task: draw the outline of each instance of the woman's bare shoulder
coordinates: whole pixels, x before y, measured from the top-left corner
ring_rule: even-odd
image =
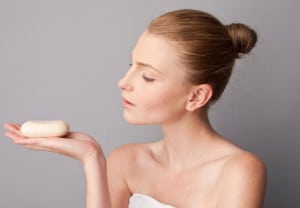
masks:
[[[266,185],[266,168],[264,162],[257,156],[252,153],[243,151],[233,155],[224,163],[219,180],[218,189],[218,203],[226,205],[226,207],[241,207],[246,204],[250,207],[261,207],[263,201]]]
[[[236,174],[240,173],[241,174],[246,171],[247,173],[251,172],[260,173],[264,173],[266,168],[264,162],[256,155],[252,153],[245,151],[238,151],[240,152],[231,155],[224,164],[223,169],[223,173],[226,174],[231,174],[235,173]]]
[[[109,187],[111,196],[114,200],[113,205],[115,207],[128,206],[128,201],[130,196],[133,192],[131,183],[129,179],[133,177],[137,169],[137,161],[144,157],[148,154],[149,149],[147,144],[127,144],[119,147],[115,149],[108,155],[107,160],[107,173]]]
[[[155,143],[137,143],[133,144],[126,144],[119,147],[118,147],[112,151],[111,152],[108,157],[108,163],[115,163],[113,164],[119,163],[123,165],[129,165],[134,164],[139,160],[147,159],[151,156],[152,152],[152,147]]]
[[[241,171],[245,170],[248,171],[252,170],[259,171],[265,171],[265,165],[263,161],[256,155],[243,149],[236,145],[232,143],[228,140],[224,138],[221,139],[223,140],[222,147],[220,144],[220,150],[222,149],[224,150],[221,157],[219,158],[223,159],[223,165],[222,172],[225,174],[229,174],[232,172]]]

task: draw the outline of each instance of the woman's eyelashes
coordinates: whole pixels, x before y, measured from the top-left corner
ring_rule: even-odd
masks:
[[[143,74],[142,73],[142,78],[147,82],[151,82],[155,81],[155,79],[150,77],[150,76]],[[129,63],[129,66],[130,68],[134,66],[133,65],[132,63]]]
[[[148,77],[147,76],[143,74],[142,76],[145,81],[148,82],[152,82],[156,79]]]

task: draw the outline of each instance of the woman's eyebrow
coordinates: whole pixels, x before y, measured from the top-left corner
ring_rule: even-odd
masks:
[[[134,62],[138,65],[144,67],[150,68],[159,73],[163,73],[161,71],[149,64],[141,62]]]
[[[145,63],[137,61],[136,63],[135,61],[136,64],[143,67],[147,67],[150,68],[159,73],[163,73],[155,67],[150,64]],[[130,57],[132,60],[132,54],[131,52]]]

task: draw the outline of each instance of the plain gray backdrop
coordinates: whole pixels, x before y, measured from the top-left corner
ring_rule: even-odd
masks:
[[[296,0],[281,1],[277,0],[253,1],[228,0],[204,1],[164,1],[160,0],[144,1],[124,0],[120,1],[82,0],[0,0],[0,123],[13,122],[22,122],[32,119],[63,119],[69,122],[72,130],[85,132],[95,137],[102,145],[106,155],[114,148],[127,143],[154,141],[161,138],[161,130],[156,126],[133,126],[126,123],[122,116],[122,108],[120,92],[116,84],[129,67],[131,51],[137,39],[151,19],[167,11],[184,8],[201,9],[214,15],[224,23],[241,22],[249,25],[257,31],[259,39],[251,54],[237,61],[232,78],[222,98],[210,111],[211,122],[219,132],[241,147],[258,155],[265,163],[268,169],[268,183],[265,204],[266,208],[299,207],[300,186],[299,175],[300,142],[299,138],[300,110],[300,57],[300,36],[299,17],[300,3]],[[0,152],[0,208],[32,207],[49,208],[81,208],[85,206],[85,178],[80,163],[70,158],[46,152],[31,151],[12,144],[4,135],[5,130],[1,127]]]

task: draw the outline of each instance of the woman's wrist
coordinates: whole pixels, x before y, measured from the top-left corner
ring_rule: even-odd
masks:
[[[111,206],[109,191],[108,186],[107,176],[106,161],[102,151],[97,151],[92,154],[85,160],[83,164],[86,177],[86,207],[89,208],[96,208],[101,207],[110,208]]]
[[[101,147],[98,147],[96,148],[84,158],[82,162],[85,172],[91,170],[96,169],[94,168],[99,168],[105,170],[106,170],[106,160],[102,150]]]

